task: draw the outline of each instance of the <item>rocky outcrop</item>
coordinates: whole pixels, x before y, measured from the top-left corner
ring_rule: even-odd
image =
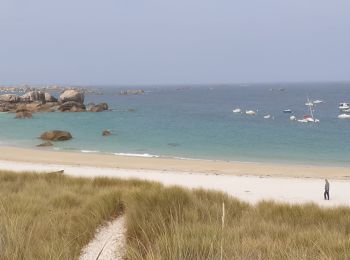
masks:
[[[46,92],[44,95],[45,95],[45,102],[57,102],[58,100],[58,99],[51,95],[52,94]]]
[[[49,147],[54,145],[49,141],[45,141],[47,142],[44,142],[40,144],[37,145],[37,147]]]
[[[111,134],[112,133],[108,130],[104,130],[102,133],[103,136],[110,136]]]
[[[69,132],[65,131],[58,130],[54,130],[52,131],[48,131],[43,133],[40,137],[42,140],[53,141],[64,141],[69,140],[73,137],[72,136]]]
[[[77,90],[69,89],[71,90],[65,90],[60,96],[59,101],[63,103],[67,102],[72,101],[83,104],[84,102],[84,94],[81,92]]]
[[[82,112],[86,111],[85,105],[81,103],[73,101],[69,101],[62,104],[58,107],[58,110],[62,112]]]
[[[35,112],[53,112],[57,111],[59,106],[57,102],[47,102],[44,104],[37,105],[35,109],[36,109]]]
[[[58,107],[58,103],[52,102],[43,103],[39,102],[34,102],[30,103],[18,103],[16,108],[16,112],[23,110],[26,110],[32,112],[32,113],[37,112],[52,112],[57,111]]]
[[[87,108],[87,111],[92,112],[101,112],[107,110],[108,110],[108,104],[106,103],[101,103],[97,105],[96,105],[92,103],[90,103]]]
[[[137,95],[146,93],[143,91],[145,90],[139,89],[132,89],[130,90],[121,90],[119,94],[122,95]]]
[[[18,96],[14,94],[2,94],[4,95],[0,95],[0,101],[2,102],[17,103],[21,101],[21,97]]]
[[[21,100],[24,102],[35,102],[37,101],[45,103],[46,101],[45,97],[45,93],[41,91],[32,91],[28,92],[21,97]]]
[[[5,102],[0,102],[0,112],[3,112],[16,111],[17,103]]]
[[[32,117],[32,113],[30,111],[24,110],[22,111],[18,111],[16,114],[15,118],[18,119],[31,119]]]
[[[65,90],[61,95],[59,101],[53,96],[49,93],[44,91],[40,91],[33,89],[29,89],[31,90],[20,97],[19,95],[9,94],[0,95],[0,112],[11,112],[28,111],[32,113],[39,112],[53,112],[57,111],[66,112],[85,112],[86,108],[84,104],[84,95],[81,91],[73,89]],[[92,103],[88,105],[88,111],[95,112],[99,112],[103,111],[108,110],[108,103],[101,103],[96,105]],[[29,115],[18,114],[19,117]]]

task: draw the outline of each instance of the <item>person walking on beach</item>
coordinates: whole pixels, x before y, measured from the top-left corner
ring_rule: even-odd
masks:
[[[327,179],[325,179],[325,185],[324,198],[325,200],[329,200],[329,191],[330,185]]]

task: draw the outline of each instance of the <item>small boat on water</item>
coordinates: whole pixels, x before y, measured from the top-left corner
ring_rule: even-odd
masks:
[[[305,103],[306,106],[312,106],[310,107],[314,106],[314,103],[309,101],[310,102]]]
[[[267,115],[266,115],[262,118],[266,119],[270,119],[271,117],[271,115],[269,114]]]
[[[241,109],[239,108],[235,108],[237,109],[233,109],[232,112],[235,113],[241,113]]]
[[[313,104],[318,104],[323,103],[323,100],[317,100],[313,101]]]
[[[311,115],[307,115],[305,116],[303,117],[305,118],[297,120],[298,122],[305,123],[316,123],[321,122],[317,119],[315,119],[310,116]]]
[[[294,116],[290,116],[290,119],[291,121],[295,121],[296,119],[297,118],[293,115]]]
[[[319,122],[319,120],[314,118],[313,116],[309,115],[305,115],[304,118],[307,122]]]
[[[347,110],[350,109],[350,104],[348,103],[342,102],[344,103],[340,103],[339,105],[339,109],[343,111],[343,110]]]
[[[342,119],[350,119],[350,115],[348,114],[341,114],[337,116],[339,117],[337,118]]]
[[[292,110],[290,109],[285,109],[287,110],[283,110],[283,113],[292,113]]]
[[[320,122],[320,120],[315,118],[314,115],[313,105],[311,106],[312,105],[307,105],[309,109],[309,113],[310,113],[309,115],[305,115],[302,119],[297,120],[298,122],[305,123],[316,123]],[[308,97],[307,99],[307,103],[305,104],[309,104],[311,103]]]
[[[296,121],[303,123],[308,123],[309,121],[305,119],[299,119]]]
[[[247,115],[256,115],[256,112],[252,110],[246,110],[245,113]]]

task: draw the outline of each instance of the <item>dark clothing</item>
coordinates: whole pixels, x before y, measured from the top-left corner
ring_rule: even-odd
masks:
[[[325,199],[329,200],[329,190],[330,186],[328,180],[325,180],[325,186],[324,199],[327,200]]]
[[[324,198],[325,200],[329,200],[329,191],[327,190],[325,190],[324,194]]]
[[[330,182],[326,181],[325,186],[325,191],[329,191],[329,183]]]

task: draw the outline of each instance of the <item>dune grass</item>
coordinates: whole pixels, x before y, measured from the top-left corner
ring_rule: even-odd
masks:
[[[223,240],[223,259],[350,259],[350,208],[322,209],[314,205],[293,206],[264,202],[251,206],[230,197],[222,193],[199,190],[192,191],[176,187],[168,188],[155,183],[102,178],[92,179],[73,178],[54,174],[19,174],[0,172],[0,259],[77,259],[83,246],[92,238],[96,228],[105,221],[120,214],[125,214],[127,226],[127,238],[126,259],[220,259],[220,245]],[[222,202],[226,207],[225,228],[221,229]]]
[[[56,174],[33,174],[27,173],[19,174],[0,172],[0,259],[24,259],[28,260],[49,259],[77,259],[83,246],[92,239],[97,227],[105,221],[122,213],[124,205],[122,201],[122,195],[136,186],[141,188],[150,184],[135,182],[124,182],[117,180],[93,179],[71,178]]]
[[[136,206],[126,211],[128,223],[127,227],[129,240],[127,255],[128,259],[220,259],[220,244],[222,238],[223,244],[223,259],[350,259],[350,208],[323,209],[311,204],[299,206],[283,205],[270,202],[262,202],[254,207],[217,192],[209,192],[201,190],[191,191],[175,188],[167,188],[159,187],[158,190],[149,191],[144,194],[135,194],[133,200]],[[222,202],[225,202],[225,229],[221,230],[221,222]]]

